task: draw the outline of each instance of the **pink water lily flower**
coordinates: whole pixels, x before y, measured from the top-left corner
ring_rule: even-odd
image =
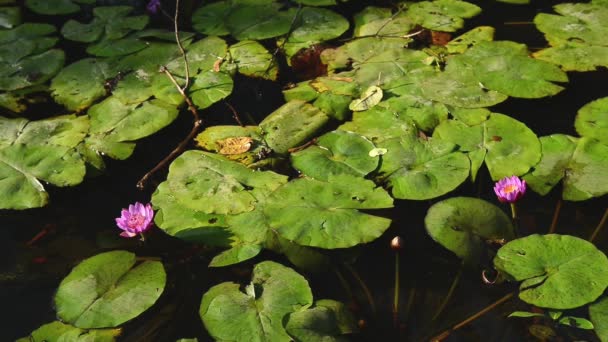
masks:
[[[499,201],[509,203],[514,203],[524,195],[527,187],[525,180],[523,180],[516,176],[512,176],[510,177],[506,177],[497,182],[494,187],[494,191],[498,197]]]
[[[121,212],[121,217],[115,219],[117,226],[124,231],[119,236],[133,238],[134,237],[146,231],[151,227],[154,214],[151,204],[147,204],[144,206],[141,202],[137,202],[134,204],[129,205],[128,210],[124,208]]]

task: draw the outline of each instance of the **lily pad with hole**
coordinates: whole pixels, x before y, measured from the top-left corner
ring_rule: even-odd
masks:
[[[318,138],[315,144],[303,150],[291,154],[292,166],[305,175],[320,180],[327,181],[329,175],[336,174],[348,174],[363,177],[374,170],[378,167],[379,158],[370,157],[369,152],[376,147],[367,139],[355,133],[338,130],[326,134]]]
[[[466,155],[461,152],[457,151],[457,145],[437,139],[413,136],[398,138],[393,138],[377,144],[377,146],[388,150],[382,157],[382,163],[380,169],[381,178],[387,182],[394,198],[403,199],[421,200],[434,198],[450,192],[465,181],[468,176],[470,168],[469,161]]]
[[[91,58],[84,58],[64,68],[52,79],[50,88],[55,101],[65,106],[68,110],[75,111],[80,111],[87,108],[99,99],[106,95],[106,90],[104,86],[105,81],[113,76],[109,73],[109,66],[105,61]]]
[[[83,261],[75,267],[67,277],[63,279],[56,293],[54,300],[58,315],[62,320],[82,329],[116,327],[136,317],[152,306],[164,291],[166,276],[162,263],[157,261],[146,261],[137,263],[135,254],[125,251],[112,251],[96,255]]]
[[[535,234],[511,241],[499,249],[493,263],[497,269],[517,281],[521,281],[519,298],[528,303],[536,306],[557,309],[569,309],[576,308],[594,301],[602,294],[608,285],[608,258],[590,242],[573,236],[552,234],[546,235],[539,235]]]
[[[254,266],[251,283],[242,290],[239,284],[227,282],[212,287],[203,296],[200,305],[199,314],[206,329],[213,338],[217,340],[248,341],[289,341],[290,337],[285,330],[283,320],[287,314],[307,309],[314,302],[311,290],[306,279],[291,269],[271,261],[264,261]]]
[[[576,130],[581,136],[596,139],[605,144],[608,144],[608,96],[591,102],[582,107],[578,112],[575,122],[575,126]]]
[[[294,100],[282,106],[266,117],[259,125],[262,130],[262,134],[269,147],[274,151],[281,154],[287,153],[290,148],[299,146],[307,142],[314,137],[321,128],[329,121],[329,117],[315,107],[302,101]]]
[[[58,186],[72,186],[82,182],[85,172],[85,166],[81,156],[75,148],[83,139],[89,127],[88,117],[61,116],[50,119],[35,121],[30,121],[23,119],[9,119],[0,117],[0,129],[2,137],[0,141],[0,190],[4,194],[0,201],[0,208],[7,209],[21,209],[41,207],[48,203],[48,194],[43,183],[48,183]]]
[[[487,120],[477,125],[469,126],[460,121],[454,120],[445,121],[436,128],[432,137],[456,144],[461,151],[472,153],[479,152],[485,163],[493,180],[498,180],[508,176],[525,174],[541,159],[541,145],[539,139],[525,124],[503,114],[492,113]],[[471,176],[475,177],[479,166],[476,162],[477,168],[471,169]]]
[[[603,179],[608,176],[608,146],[594,139],[586,138],[577,138],[560,134],[555,134],[550,136],[540,137],[543,155],[539,163],[535,166],[533,171],[524,177],[531,189],[542,195],[547,194],[561,179],[563,184],[562,198],[571,201],[580,201],[601,196],[608,193],[608,187]]]
[[[376,209],[389,208],[393,206],[393,201],[385,190],[377,187],[373,182],[357,177],[343,174],[330,176],[326,182],[305,178],[300,178],[289,182],[272,193],[268,198],[264,207],[264,214],[267,218],[269,226],[276,230],[279,235],[300,245],[330,249],[351,247],[355,245],[372,241],[379,237],[390,225],[391,220],[361,212],[358,209]]]
[[[453,252],[467,264],[473,264],[479,262],[481,256],[488,252],[489,244],[493,242],[512,240],[515,236],[511,220],[501,209],[490,203],[481,199],[466,197],[454,197],[439,202],[430,207],[425,218],[425,224],[428,234],[437,242],[447,249]]]
[[[29,336],[18,339],[17,342],[33,342],[56,341],[92,342],[114,342],[121,333],[121,329],[93,329],[89,330],[77,328],[73,326],[55,320],[54,322],[45,324],[33,331]]]
[[[595,302],[589,305],[589,315],[594,327],[595,332],[601,341],[604,342],[608,341],[608,297],[605,296],[601,297]]]

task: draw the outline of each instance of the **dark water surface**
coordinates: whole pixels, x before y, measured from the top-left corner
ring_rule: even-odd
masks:
[[[121,339],[127,341],[173,341],[181,337],[198,337],[201,342],[209,339],[198,316],[198,308],[202,294],[211,286],[224,281],[248,282],[252,263],[266,259],[274,259],[287,264],[280,256],[265,251],[253,261],[227,268],[210,269],[206,266],[216,251],[178,241],[157,230],[150,234],[145,244],[120,238],[114,220],[122,208],[135,201],[148,202],[155,184],[141,192],[134,187],[140,177],[173,149],[190,130],[191,118],[185,110],[174,123],[153,136],[140,142],[131,158],[125,161],[108,160],[106,172],[72,188],[49,188],[51,205],[40,209],[0,212],[0,308],[3,319],[0,341],[8,341],[24,336],[41,325],[56,319],[52,298],[59,283],[80,260],[103,251],[120,248],[135,251],[138,256],[161,257],[167,269],[168,285],[159,302],[146,313],[125,325]],[[423,202],[397,201],[394,209],[384,211],[384,215],[393,219],[393,225],[385,235],[371,244],[357,248],[353,256],[354,273],[343,267],[340,272],[350,285],[352,297],[345,291],[334,273],[307,274],[315,299],[330,298],[347,302],[365,323],[361,333],[354,338],[361,341],[406,341],[427,340],[517,288],[512,284],[489,286],[481,281],[480,270],[465,270],[448,306],[434,322],[430,320],[460,269],[459,260],[427,237],[423,220],[429,206],[442,198]],[[539,136],[555,133],[575,134],[573,126],[576,111],[590,101],[608,95],[608,73],[604,70],[598,72],[569,74],[570,80],[565,91],[553,97],[535,100],[511,99],[491,109],[509,115],[525,123]],[[520,6],[496,3],[489,0],[478,3],[485,10],[480,16],[467,22],[467,28],[488,24],[496,28],[496,40],[512,40],[525,43],[532,49],[545,46],[546,42],[532,24],[504,24],[508,22],[530,22],[538,12],[549,12],[553,2],[533,0],[534,5]],[[452,334],[446,341],[535,341],[528,331],[529,320],[504,318],[511,311],[528,309],[523,303],[513,300]],[[283,103],[281,87],[290,80],[287,74],[281,84],[237,78],[233,95],[227,99],[243,117],[249,115],[257,122]],[[605,197],[580,203],[564,202],[556,232],[587,238],[599,220],[607,204]],[[559,193],[559,186],[545,198],[529,192],[520,203],[523,230],[529,233],[544,233],[548,230]],[[400,327],[395,330],[391,313],[394,275],[394,252],[387,246],[395,235],[403,236],[405,244],[401,259]],[[483,168],[478,181],[483,187],[466,183],[448,196],[476,195],[495,203],[490,178]],[[221,103],[202,113],[207,124],[235,124],[227,107]],[[349,16],[370,4],[385,5],[389,2],[354,1],[339,8]],[[357,280],[357,275],[366,283],[375,305],[375,313]],[[604,251],[608,241],[607,232],[596,241]],[[563,340],[571,340],[570,331],[561,331]],[[44,231],[45,235],[29,245],[31,238]],[[161,172],[153,180],[158,183],[165,178]],[[582,339],[593,340],[593,334],[581,334]]]

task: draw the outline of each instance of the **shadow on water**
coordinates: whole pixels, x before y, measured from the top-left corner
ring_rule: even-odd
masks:
[[[169,273],[166,292],[154,308],[126,325],[122,340],[129,341],[155,340],[173,341],[181,337],[199,336],[199,341],[210,340],[198,317],[198,307],[202,293],[211,286],[223,281],[247,282],[253,262],[268,258],[286,261],[267,251],[253,261],[227,268],[209,269],[207,265],[213,250],[180,242],[156,230],[145,244],[120,239],[113,220],[125,206],[136,201],[148,202],[155,184],[139,192],[135,186],[140,177],[171,151],[191,128],[191,117],[185,111],[172,125],[139,143],[133,156],[125,161],[107,160],[107,171],[73,188],[49,188],[51,204],[41,209],[0,212],[0,265],[2,274],[0,300],[5,323],[0,335],[0,340],[13,340],[56,318],[51,299],[59,283],[77,262],[101,251],[118,248],[136,250],[139,256],[161,256]],[[359,341],[416,341],[428,339],[455,324],[513,290],[514,286],[506,284],[490,286],[481,282],[480,269],[465,270],[450,302],[436,320],[431,321],[460,268],[459,260],[428,237],[424,228],[424,216],[431,202],[396,201],[395,208],[385,212],[395,223],[378,241],[358,248],[351,258],[353,272],[341,267],[341,273],[350,285],[350,297],[334,273],[308,274],[315,298],[334,298],[348,303],[361,321],[361,333],[354,338]],[[510,115],[525,123],[540,136],[552,133],[576,134],[572,126],[576,111],[587,102],[608,95],[604,84],[608,74],[602,70],[598,72],[569,74],[570,80],[564,91],[554,97],[535,100],[510,99],[492,110]],[[517,6],[486,1],[478,3],[484,10],[483,14],[467,23],[468,27],[491,25],[497,28],[496,39],[509,39],[525,43],[532,47],[545,46],[545,40],[529,23],[538,11],[549,12],[553,2],[540,1],[528,6]],[[524,322],[504,317],[522,306],[513,300],[454,333],[445,341],[518,341],[533,340]],[[282,104],[281,85],[237,77],[234,93],[227,99],[245,122],[257,122]],[[588,237],[607,204],[605,198],[579,203],[564,203],[557,232]],[[542,198],[530,192],[521,202],[523,227],[530,233],[545,233],[550,224],[554,206],[559,196],[557,188],[550,195]],[[397,235],[403,237],[405,246],[401,255],[401,286],[399,326],[394,328],[392,311],[395,252],[389,248],[390,240]],[[203,114],[207,124],[234,124],[230,108],[220,101]],[[482,170],[479,181],[486,186],[480,194],[481,198],[494,201],[489,175]],[[369,289],[375,305],[375,313],[355,278],[360,277]],[[479,189],[468,183],[449,196],[478,193]],[[340,5],[346,13],[353,13],[364,7],[363,1]],[[166,176],[160,172],[152,181],[159,183]],[[608,239],[600,237],[598,244],[605,248]]]

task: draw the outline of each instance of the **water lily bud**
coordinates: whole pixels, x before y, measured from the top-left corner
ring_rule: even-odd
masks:
[[[399,236],[395,236],[391,241],[391,248],[396,251],[397,251],[401,250],[403,246],[403,242],[401,237]]]
[[[525,181],[516,176],[512,176],[510,177],[506,177],[497,182],[494,187],[494,190],[500,202],[514,203],[525,194],[526,188],[527,186]]]

